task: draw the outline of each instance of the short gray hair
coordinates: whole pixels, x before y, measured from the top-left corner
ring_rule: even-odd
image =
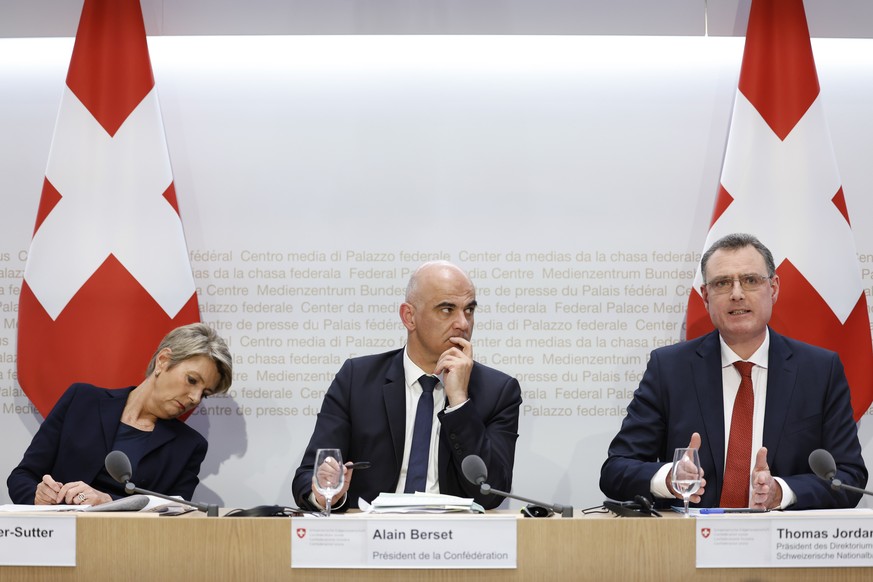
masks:
[[[162,350],[169,348],[170,352],[169,369],[189,358],[201,355],[209,356],[215,364],[220,377],[214,393],[218,394],[227,392],[232,383],[232,370],[233,364],[231,355],[225,341],[208,325],[198,322],[176,328],[166,335],[160,343],[151,359],[146,372],[146,378],[154,372],[157,357]]]
[[[760,240],[751,234],[741,233],[732,233],[721,238],[714,243],[706,250],[701,259],[701,275],[706,280],[706,267],[709,260],[716,250],[738,250],[750,246],[754,248],[761,254],[764,259],[767,271],[767,276],[771,278],[775,276],[776,269],[772,253]]]

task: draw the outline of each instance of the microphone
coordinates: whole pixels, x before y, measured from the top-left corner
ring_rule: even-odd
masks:
[[[522,501],[547,508],[559,514],[563,517],[573,517],[573,508],[564,506],[559,504],[548,504],[508,493],[493,488],[486,482],[488,470],[483,460],[477,455],[469,455],[462,460],[461,466],[464,477],[471,483],[480,487],[480,491],[483,495],[496,494],[502,497],[514,499]]]
[[[136,487],[131,481],[132,469],[130,461],[126,454],[119,450],[113,450],[108,453],[105,459],[105,467],[110,476],[118,482],[123,484],[125,493],[129,495],[136,493],[155,496],[170,501],[190,506],[204,512],[211,517],[218,517],[218,507],[214,504],[205,504],[191,501],[183,500],[159,493],[150,491]]]
[[[836,471],[836,467],[835,460],[829,452],[823,449],[817,449],[811,452],[808,459],[810,467],[817,476],[824,480],[829,481],[833,481]]]
[[[837,490],[841,489],[857,493],[868,495],[873,495],[873,492],[842,483],[840,479],[835,478],[836,470],[836,466],[834,458],[827,450],[821,449],[817,449],[811,452],[808,459],[810,467],[817,476],[826,481],[829,481],[832,489]]]
[[[113,479],[120,483],[125,484],[125,490],[127,484],[130,480],[132,475],[132,469],[130,461],[126,454],[118,450],[113,450],[106,455],[105,462],[105,467],[107,471]]]

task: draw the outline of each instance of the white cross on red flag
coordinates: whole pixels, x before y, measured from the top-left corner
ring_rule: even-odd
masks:
[[[199,320],[199,309],[175,193],[165,135],[153,77],[139,0],[85,0],[56,124],[19,303],[18,338],[18,382],[43,417],[72,382],[84,381],[108,388],[138,384],[143,379],[146,365],[164,334],[178,326]]]
[[[721,237],[737,231],[756,235],[773,252],[781,287],[770,324],[777,332],[838,352],[846,370],[856,421],[866,412],[873,400],[873,344],[853,233],[821,100],[820,89],[802,0],[752,0],[741,70],[717,199],[704,250]],[[687,319],[687,338],[697,337],[714,329],[698,292],[703,279],[698,271],[689,300]]]

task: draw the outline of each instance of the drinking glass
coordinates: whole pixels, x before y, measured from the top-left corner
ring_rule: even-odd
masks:
[[[316,454],[313,475],[313,483],[316,489],[325,499],[325,508],[324,515],[330,516],[332,497],[342,489],[344,482],[344,471],[341,450],[334,448],[329,448],[325,449],[317,449]]]
[[[698,448],[677,448],[674,452],[672,472],[672,487],[683,496],[684,504],[684,513],[685,517],[689,517],[689,498],[700,488],[702,479]]]

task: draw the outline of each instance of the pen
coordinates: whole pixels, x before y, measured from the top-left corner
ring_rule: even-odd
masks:
[[[348,463],[344,466],[352,470],[359,469],[368,469],[372,464],[368,461],[361,461],[353,463]]]
[[[714,514],[737,513],[764,513],[770,511],[766,509],[744,508],[701,508],[699,511],[700,514]]]

